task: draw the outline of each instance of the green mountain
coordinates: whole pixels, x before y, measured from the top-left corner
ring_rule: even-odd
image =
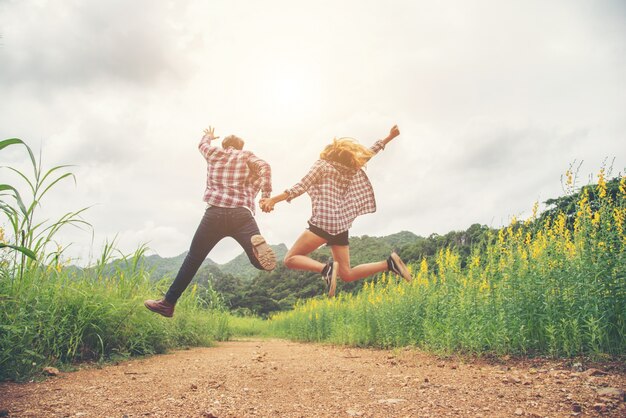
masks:
[[[232,275],[246,282],[250,282],[259,272],[250,262],[244,251],[242,253],[230,261],[224,264],[219,264],[209,258],[203,262],[199,270],[198,274],[204,271],[214,274],[217,270],[223,275]],[[156,254],[144,257],[144,265],[147,270],[151,272],[151,279],[156,281],[166,277],[175,277],[187,254],[187,251],[175,257],[162,257]],[[285,244],[270,246],[275,251],[278,262],[281,262],[288,250]]]
[[[220,269],[223,273],[230,274],[241,279],[245,282],[250,282],[260,271],[253,266],[252,266],[245,252],[242,252],[241,254],[225,264],[219,265]],[[285,244],[280,244],[271,246],[275,253],[279,264],[283,259],[288,250]]]
[[[165,277],[175,277],[188,252],[184,252],[177,256],[169,258],[164,258],[157,255],[144,256],[144,265],[147,271],[151,271],[151,280],[157,281]],[[200,267],[202,268],[208,266],[217,266],[219,265],[209,258],[207,258]]]

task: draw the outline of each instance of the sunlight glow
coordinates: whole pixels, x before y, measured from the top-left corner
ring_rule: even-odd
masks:
[[[288,122],[298,122],[312,118],[318,117],[321,110],[321,97],[319,77],[309,71],[298,68],[292,68],[288,70],[266,72],[265,77],[261,79],[261,94],[259,98],[259,105],[261,112],[272,118],[280,115]]]

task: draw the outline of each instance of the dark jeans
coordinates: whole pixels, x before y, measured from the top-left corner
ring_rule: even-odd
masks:
[[[242,246],[251,262],[258,269],[263,269],[254,254],[251,239],[253,235],[260,234],[256,221],[249,210],[242,207],[236,208],[208,207],[194,236],[188,253],[174,281],[170,287],[165,297],[168,302],[175,303],[187,287],[209,253],[218,242],[225,237],[232,237]]]

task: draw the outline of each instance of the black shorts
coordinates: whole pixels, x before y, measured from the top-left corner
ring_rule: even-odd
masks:
[[[335,235],[333,235],[318,227],[314,225],[312,225],[309,221],[308,225],[309,225],[308,229],[313,233],[323,238],[327,241],[327,245],[332,246],[332,245],[345,246],[349,246],[349,234],[347,230],[343,232]]]

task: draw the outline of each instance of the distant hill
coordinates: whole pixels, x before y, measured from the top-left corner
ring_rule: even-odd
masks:
[[[187,254],[187,251],[177,256],[169,258],[164,258],[157,255],[144,256],[144,265],[147,270],[152,272],[151,277],[152,280],[159,280],[166,276],[171,277],[175,277]],[[203,263],[201,267],[210,266],[217,266],[219,265],[209,258],[207,258]]]
[[[412,243],[420,237],[413,233],[409,231],[402,231],[397,233],[383,237],[380,239],[388,243],[394,250],[398,250],[404,246]]]
[[[224,273],[229,274],[242,279],[245,282],[249,282],[260,272],[255,267],[251,265],[249,260],[244,251],[241,254],[225,264],[219,265],[220,270]],[[280,244],[271,246],[275,253],[279,263],[281,262],[288,250],[285,244]]]
[[[246,282],[250,282],[259,272],[250,262],[244,251],[241,254],[224,264],[219,264],[209,258],[204,261],[199,270],[202,271],[208,267],[215,267],[224,274],[229,274],[239,278]],[[187,254],[187,251],[177,256],[168,258],[162,257],[156,254],[144,257],[144,265],[146,269],[152,272],[151,276],[152,280],[159,280],[164,277],[175,277]],[[288,249],[285,244],[281,244],[271,246],[275,252],[279,263],[283,259]],[[217,271],[213,268],[210,268],[211,271]]]

